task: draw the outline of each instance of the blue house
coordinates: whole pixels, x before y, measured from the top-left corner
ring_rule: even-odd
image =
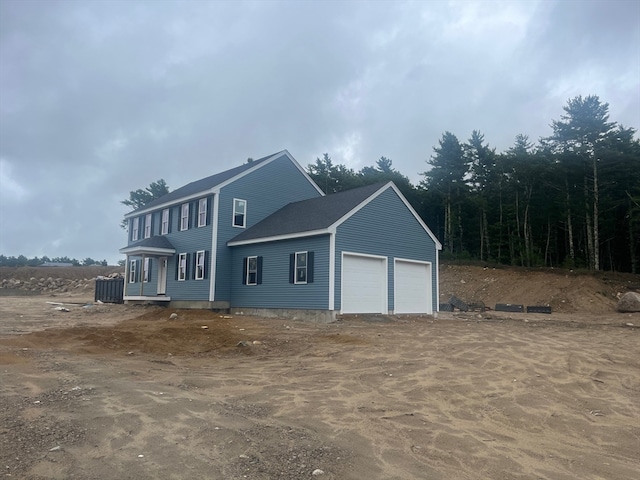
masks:
[[[124,302],[155,302],[169,304],[173,307],[219,309],[250,314],[295,316],[331,320],[338,314],[371,313],[435,313],[438,303],[438,260],[439,242],[392,182],[371,185],[326,196],[293,157],[286,150],[188,184],[126,215],[129,237],[128,245],[119,251],[127,256]]]

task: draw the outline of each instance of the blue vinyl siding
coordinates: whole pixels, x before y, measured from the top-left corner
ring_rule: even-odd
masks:
[[[230,278],[232,286],[231,306],[238,307],[328,310],[329,285],[329,235],[251,245],[237,246],[232,248],[231,263],[232,267]],[[301,251],[314,252],[314,274],[313,283],[301,284],[289,284],[289,266],[290,254]],[[243,285],[243,259],[250,256],[262,256],[262,283],[258,285]]]
[[[321,195],[296,166],[291,162],[287,156],[283,156],[233,182],[221,190],[218,211],[218,234],[216,284],[215,300],[229,300],[231,296],[231,249],[225,244],[230,240],[246,229],[232,226],[233,198],[247,200],[246,221],[246,228],[249,228],[289,203],[317,197]]]
[[[153,296],[157,295],[158,263],[158,259],[154,258],[150,259],[150,277],[149,282],[143,282],[143,262],[142,257],[134,256],[130,256],[126,265],[127,273],[127,282],[125,286],[126,296]],[[129,262],[136,261],[137,263],[137,267],[136,271],[137,281],[129,284]]]
[[[191,201],[190,212],[190,226],[189,230],[179,231],[181,203],[171,208],[170,217],[170,232],[164,236],[169,240],[176,250],[176,254],[168,258],[167,273],[167,284],[166,291],[172,300],[209,300],[211,263],[212,254],[208,255],[209,261],[205,266],[205,279],[201,280],[193,279],[195,256],[196,252],[202,250],[211,252],[212,240],[212,224],[202,227],[197,227],[197,199]],[[185,281],[177,281],[177,260],[180,253],[189,253],[188,275]],[[207,211],[207,215],[211,216],[211,212]]]
[[[384,256],[388,257],[388,305],[391,310],[395,309],[393,296],[394,288],[394,257],[432,262],[432,303],[435,312],[438,303],[436,283],[437,278],[436,247],[432,239],[403,203],[392,188],[388,188],[337,228],[335,256],[336,267],[335,304],[336,311],[341,308],[341,255],[343,251]]]

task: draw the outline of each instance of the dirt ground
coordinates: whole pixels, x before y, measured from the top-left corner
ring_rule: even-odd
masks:
[[[633,284],[639,277],[616,278],[614,282],[598,279],[592,292],[588,277],[566,281],[564,275],[537,277],[528,272],[443,266],[441,298],[453,293],[467,301],[483,292],[486,303],[558,303],[553,314],[442,313],[436,317],[352,317],[327,325],[284,319],[268,319],[151,307],[93,304],[85,292],[51,296],[0,296],[0,468],[4,477],[31,479],[435,479],[639,479],[640,466],[640,314],[615,313],[615,293]],[[529,289],[519,286],[521,274],[530,285]]]

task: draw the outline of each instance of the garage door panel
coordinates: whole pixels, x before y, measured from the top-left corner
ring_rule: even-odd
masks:
[[[387,292],[386,269],[386,262],[384,258],[358,256],[354,255],[344,255],[342,273],[342,313],[385,313]]]
[[[394,264],[394,282],[395,286],[394,313],[433,313],[432,305],[431,276],[431,268],[430,264],[421,263],[396,260]]]

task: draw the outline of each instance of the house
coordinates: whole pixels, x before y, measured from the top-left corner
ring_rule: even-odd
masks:
[[[439,242],[392,182],[371,185],[326,196],[291,155],[286,150],[186,185],[126,215],[130,242],[119,251],[127,256],[124,301],[129,302],[159,302],[175,307],[219,309],[248,314],[302,316],[331,321],[338,313],[435,313],[438,305],[438,260]]]

